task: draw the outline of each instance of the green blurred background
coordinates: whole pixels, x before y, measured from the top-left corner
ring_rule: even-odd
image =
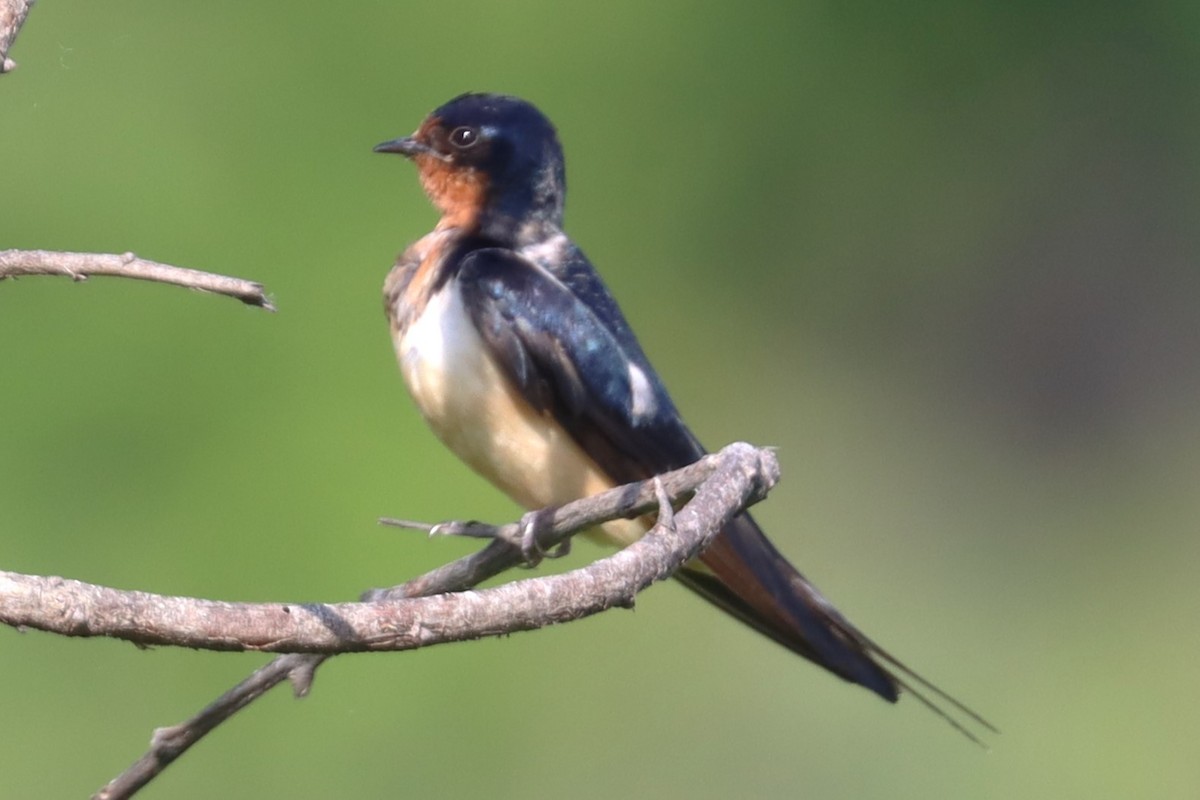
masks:
[[[1198,200],[1200,19],[1195,3],[921,4],[537,2],[424,4],[41,2],[11,52],[21,68],[0,79],[0,247],[120,252],[264,281],[280,307],[276,315],[154,284],[31,278],[0,283],[0,567],[122,587],[235,600],[342,600],[465,553],[466,545],[378,529],[375,517],[514,519],[518,510],[455,461],[424,428],[401,385],[381,311],[379,287],[394,255],[435,221],[408,163],[371,154],[373,144],[411,131],[428,110],[465,89],[499,90],[531,98],[557,123],[569,157],[568,229],[600,267],[695,430],[714,447],[738,439],[779,446],[785,480],[758,513],[779,544],[866,632],[993,719],[1005,732],[981,753],[910,699],[894,708],[805,664],[667,584],[648,591],[636,609],[532,634],[407,654],[347,657],[326,666],[303,703],[282,688],[209,737],[147,790],[145,797],[447,797],[1186,798],[1200,782],[1200,706],[1195,699],[1200,503]],[[155,649],[0,629],[0,797],[85,797],[142,752],[153,728],[183,720],[265,658]],[[600,552],[579,546],[573,565]]]

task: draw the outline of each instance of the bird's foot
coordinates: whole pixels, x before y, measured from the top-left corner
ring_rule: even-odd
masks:
[[[527,568],[535,567],[545,558],[553,559],[565,556],[570,553],[570,539],[566,539],[549,550],[544,549],[538,540],[551,526],[555,509],[549,508],[527,512],[518,523],[519,534],[513,543],[520,548]]]

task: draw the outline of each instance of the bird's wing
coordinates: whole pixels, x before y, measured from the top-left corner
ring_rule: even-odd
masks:
[[[554,276],[509,249],[487,248],[472,251],[463,258],[456,277],[465,307],[483,340],[512,383],[535,409],[550,414],[617,484],[637,480],[692,463],[704,455],[704,449],[685,426],[656,374],[636,346],[625,346],[601,317]]]

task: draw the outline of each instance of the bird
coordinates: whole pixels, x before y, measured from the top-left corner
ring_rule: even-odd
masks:
[[[421,185],[441,217],[432,231],[407,247],[397,259],[384,283],[384,307],[403,379],[419,411],[438,438],[466,464],[528,510],[554,506],[689,465],[708,453],[686,424],[614,298],[587,257],[563,229],[566,182],[563,150],[553,123],[530,102],[503,94],[471,92],[456,96],[427,115],[413,134],[380,143],[373,151],[404,156],[415,164]],[[957,717],[964,716],[993,730],[978,714],[915,673],[856,628],[775,547],[748,512],[736,516],[701,555],[673,576],[710,602],[791,651],[892,703],[906,690],[974,741],[979,741]],[[595,533],[600,540],[624,547],[644,534],[650,522],[644,518],[606,523]]]

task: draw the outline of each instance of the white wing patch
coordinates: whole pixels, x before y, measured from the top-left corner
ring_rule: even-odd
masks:
[[[643,417],[653,414],[657,409],[657,402],[654,389],[644,371],[631,361],[628,368],[631,394],[631,411],[634,423],[639,422]]]

